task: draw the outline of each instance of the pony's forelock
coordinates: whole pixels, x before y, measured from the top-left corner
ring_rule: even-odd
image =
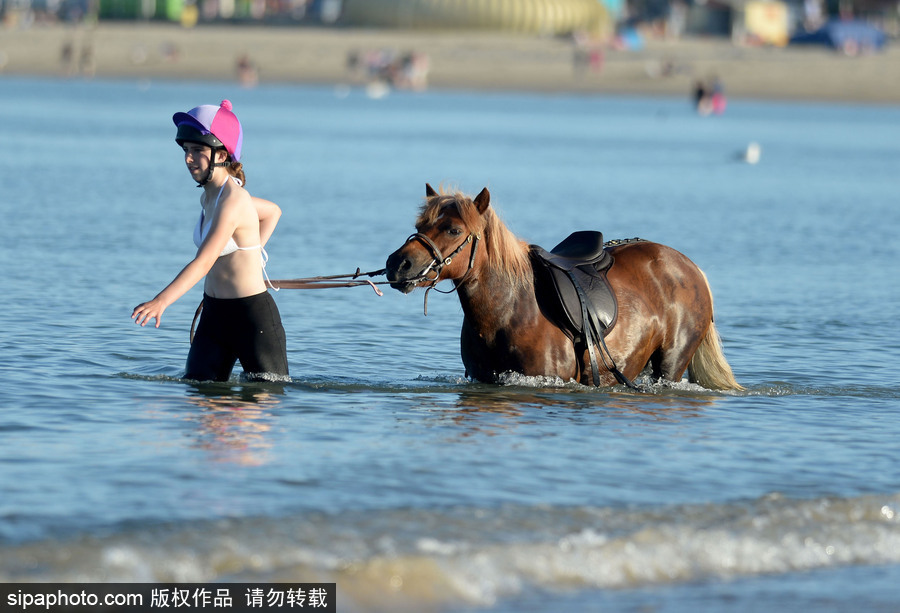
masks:
[[[530,274],[531,268],[527,243],[515,236],[495,213],[493,208],[489,207],[484,214],[480,214],[472,199],[461,192],[446,193],[441,187],[437,195],[425,199],[416,223],[417,228],[433,226],[445,210],[451,207],[470,231],[480,236],[487,255],[489,264],[493,270],[502,273],[514,284],[526,283],[532,278]]]

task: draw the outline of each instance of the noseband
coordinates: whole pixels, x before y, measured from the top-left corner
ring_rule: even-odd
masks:
[[[473,268],[478,244],[480,239],[480,235],[472,233],[451,253],[445,257],[435,243],[428,237],[421,233],[416,233],[409,236],[405,243],[407,244],[412,241],[417,241],[424,245],[431,255],[433,259],[418,276],[411,280],[417,283],[427,281],[433,284],[426,289],[424,312],[427,316],[427,299],[429,290],[436,289],[434,285],[438,280],[444,267],[450,265],[454,257],[458,255],[468,244],[472,243],[471,251],[467,269],[464,275],[458,281],[454,281],[454,288],[447,291],[435,290],[441,293],[449,294],[457,290],[468,277]],[[433,277],[428,275],[434,273]]]

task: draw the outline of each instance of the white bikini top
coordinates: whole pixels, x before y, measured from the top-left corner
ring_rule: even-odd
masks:
[[[207,224],[205,217],[205,213],[202,208],[200,216],[194,230],[193,239],[195,245],[199,248],[208,235],[211,225],[211,217]],[[240,250],[247,250],[262,249],[261,245],[245,247],[239,247],[231,236],[220,254],[219,258],[225,256]],[[220,189],[213,207],[213,214],[217,208],[221,196],[227,183],[227,180]],[[240,186],[241,182],[236,178],[232,177],[235,182]]]
[[[242,247],[238,246],[231,236],[219,256],[220,257],[226,256],[238,251],[247,251],[259,249],[261,254],[261,264],[266,283],[273,289],[278,290],[271,283],[266,272],[266,266],[268,259],[268,254],[260,243],[254,246]],[[208,235],[211,225],[211,217],[207,224],[204,210],[201,208],[200,216],[194,229],[193,238],[194,244],[199,248]],[[213,207],[213,214],[217,208],[221,196],[227,183],[227,180],[220,189]],[[231,177],[239,187],[242,183],[237,177]]]

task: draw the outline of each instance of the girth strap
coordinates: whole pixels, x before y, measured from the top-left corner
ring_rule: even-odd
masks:
[[[569,270],[567,274],[570,278],[579,297],[582,311],[583,333],[590,359],[594,385],[600,387],[598,366],[595,349],[595,334],[588,315],[587,304],[587,298],[573,271]],[[600,356],[604,363],[604,367],[611,372],[619,383],[636,390],[640,389],[619,370],[601,334],[597,340],[597,345],[600,349]],[[606,359],[603,354],[604,350],[609,359],[609,364],[606,363]]]
[[[585,340],[589,353],[594,385],[599,387],[599,371],[596,358],[593,339],[592,326],[590,325],[587,307],[587,298],[572,271],[567,271],[568,275],[571,279],[578,294],[581,303],[583,327]]]

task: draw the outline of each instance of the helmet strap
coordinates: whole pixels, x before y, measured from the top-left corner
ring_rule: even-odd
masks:
[[[215,162],[216,155],[219,150],[211,147],[210,162],[206,175],[200,182],[199,180],[197,187],[204,187],[212,178],[215,168],[220,167],[226,167],[231,165],[227,158],[227,153],[225,162]]]

